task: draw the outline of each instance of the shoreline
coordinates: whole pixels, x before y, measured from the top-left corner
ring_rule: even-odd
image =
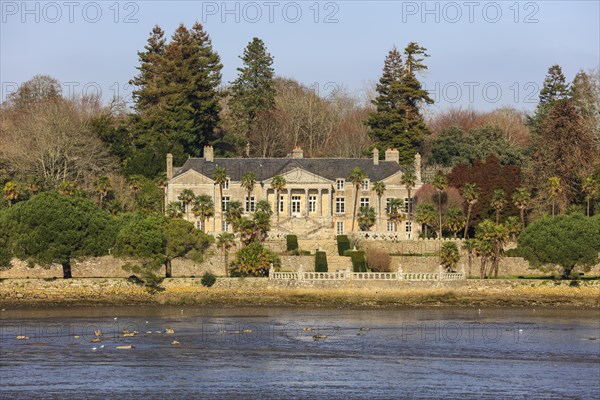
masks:
[[[232,307],[246,306],[255,307],[340,307],[376,309],[382,308],[433,307],[479,307],[516,308],[531,307],[600,309],[600,281],[582,281],[579,287],[569,287],[569,281],[511,280],[471,280],[447,284],[440,282],[417,282],[400,285],[382,285],[375,282],[362,282],[358,284],[332,284],[287,285],[262,278],[220,278],[213,287],[208,288],[201,285],[198,278],[173,278],[164,280],[164,291],[151,293],[145,288],[122,279],[90,278],[78,278],[67,280],[8,279],[0,281],[0,304],[2,308],[47,308],[81,306],[142,306],[171,305]]]

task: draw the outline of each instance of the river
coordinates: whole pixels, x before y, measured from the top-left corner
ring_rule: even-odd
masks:
[[[600,315],[598,310],[410,308],[403,309],[208,308],[158,306],[154,307],[115,307],[3,310],[0,314],[0,399],[108,399],[112,398],[139,399],[235,398],[372,399],[471,399],[600,399]],[[91,342],[97,330],[102,330],[101,342]],[[124,338],[123,331],[140,332]]]

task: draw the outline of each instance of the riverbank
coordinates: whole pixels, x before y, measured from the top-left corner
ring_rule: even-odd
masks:
[[[146,288],[123,279],[90,279],[52,280],[14,279],[0,281],[0,305],[4,308],[98,305],[186,305],[251,306],[359,307],[374,308],[434,306],[484,307],[567,307],[600,308],[600,280],[581,281],[578,287],[570,286],[570,281],[559,281],[532,279],[504,280],[472,280],[453,282],[352,282],[342,283],[327,282],[305,285],[269,281],[265,278],[241,278],[217,279],[215,286],[208,288],[202,286],[197,278],[182,278],[166,279],[163,283],[164,290],[151,294]]]

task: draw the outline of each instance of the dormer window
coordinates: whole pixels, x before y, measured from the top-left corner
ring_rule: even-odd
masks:
[[[336,182],[336,190],[339,191],[343,191],[345,186],[345,179],[337,179]]]
[[[362,189],[363,191],[367,191],[369,190],[370,182],[368,179],[365,179],[362,184]]]

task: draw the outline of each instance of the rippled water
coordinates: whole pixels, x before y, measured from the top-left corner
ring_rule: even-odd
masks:
[[[598,311],[548,310],[407,309],[403,310],[360,310],[288,308],[203,308],[137,307],[34,310],[6,310],[0,313],[1,328],[0,399],[105,399],[117,396],[128,399],[243,398],[370,398],[457,398],[600,399],[600,316]],[[96,329],[103,331],[102,343],[90,343]],[[135,337],[123,337],[122,330],[139,331]],[[116,349],[124,345],[134,345],[133,349]],[[15,339],[19,335],[28,336],[27,340]],[[173,335],[165,333],[166,329],[174,329]]]

